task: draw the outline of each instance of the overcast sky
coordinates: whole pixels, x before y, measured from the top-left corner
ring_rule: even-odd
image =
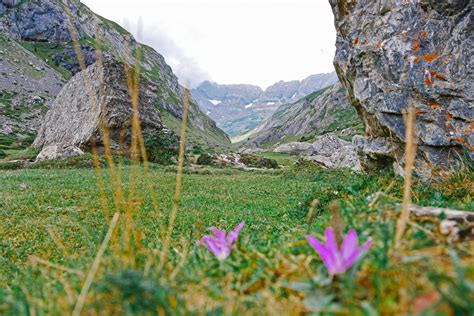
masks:
[[[332,14],[328,0],[81,0],[97,13],[120,24],[137,36],[136,27],[138,19],[142,18],[143,30],[141,41],[153,47],[166,58],[167,62],[185,85],[193,86],[204,80],[210,80],[220,83],[246,83],[258,85],[264,88],[280,80],[301,80],[311,74],[333,71],[332,61],[335,49],[335,33]]]

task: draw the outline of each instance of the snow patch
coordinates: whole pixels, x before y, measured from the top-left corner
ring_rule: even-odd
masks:
[[[267,102],[267,105],[275,105],[275,102]]]
[[[253,106],[253,103],[251,103],[244,106],[246,109],[247,109]]]
[[[210,99],[207,101],[211,102],[214,106],[215,104],[215,106],[220,104],[221,103],[223,102],[219,100],[214,100]]]

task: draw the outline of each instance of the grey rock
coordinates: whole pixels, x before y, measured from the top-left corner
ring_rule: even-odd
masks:
[[[62,144],[54,145],[45,146],[41,151],[36,158],[35,162],[54,160],[62,160],[80,156],[85,153],[81,149],[77,147],[72,145]]]
[[[365,169],[376,168],[386,169],[395,162],[395,170],[403,169],[405,133],[403,114],[411,103],[417,111],[418,149],[416,173],[428,175],[435,169],[454,170],[461,166],[459,157],[467,156],[474,160],[474,134],[471,129],[474,116],[474,92],[472,34],[473,0],[457,0],[443,1],[429,0],[405,1],[399,0],[359,1],[330,0],[335,19],[337,34],[335,65],[339,78],[348,91],[349,99],[364,121],[369,139],[359,152],[363,154],[367,148],[372,148],[373,139],[383,138],[393,146],[387,154],[391,159],[378,159],[376,164],[371,163],[372,156],[361,160]]]
[[[106,132],[110,139],[110,147],[114,152],[127,153],[131,144],[132,112],[132,107],[127,85],[127,79],[124,66],[121,62],[109,58],[104,60],[102,64],[97,63],[74,76],[65,86],[58,95],[51,108],[46,115],[33,146],[39,148],[63,145],[78,147],[82,150],[90,150],[95,142],[101,152],[103,150],[104,144],[102,135]],[[142,77],[140,88],[140,96],[138,109],[141,129],[160,132],[164,128],[159,112],[154,105],[156,97],[153,84]]]
[[[285,144],[281,145],[274,149],[274,153],[275,152],[279,153],[294,154],[298,155],[306,152],[313,146],[311,143],[299,142],[292,142]]]
[[[310,149],[308,150],[308,154],[301,157],[299,161],[303,161],[316,163],[326,168],[350,168],[354,171],[359,172],[361,168],[355,148],[352,143],[341,139],[333,134],[327,134],[317,138]]]
[[[395,145],[385,138],[380,137],[378,138],[367,138],[359,135],[353,136],[352,142],[357,152],[362,168],[369,173],[386,169],[391,169],[393,164],[395,161],[394,157]]]

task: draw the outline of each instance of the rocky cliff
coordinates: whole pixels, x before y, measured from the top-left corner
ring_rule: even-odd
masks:
[[[398,171],[404,160],[404,124],[403,115],[410,103],[417,111],[418,152],[416,168],[419,175],[428,177],[440,171],[459,168],[461,159],[473,160],[474,141],[473,124],[474,120],[472,43],[473,1],[467,0],[438,1],[434,0],[356,0],[330,0],[337,30],[337,50],[334,62],[339,78],[348,91],[349,100],[365,122],[367,138],[357,140],[359,152],[366,168],[386,168],[394,164]]]
[[[245,146],[254,147],[266,147],[278,143],[283,143],[298,140],[308,140],[312,139],[316,136],[329,132],[341,131],[348,128],[355,130],[360,129],[361,123],[355,110],[351,108],[346,95],[345,89],[339,83],[330,87],[320,90],[308,95],[297,102],[285,104],[281,106],[252,134],[244,141]]]
[[[73,24],[86,66],[94,64],[98,53],[108,55],[118,59],[122,59],[131,64],[140,63],[142,76],[156,85],[157,102],[163,120],[169,128],[177,132],[181,118],[184,90],[162,56],[150,47],[137,43],[131,34],[117,24],[97,15],[77,0],[66,1],[46,0],[26,1],[0,0],[0,29],[3,40],[1,49],[7,45],[16,47],[18,57],[10,55],[0,55],[0,70],[4,75],[0,79],[2,83],[2,94],[9,96],[8,106],[16,113],[7,116],[0,105],[0,122],[5,120],[10,128],[2,128],[2,133],[8,132],[14,137],[19,137],[28,132],[35,133],[46,111],[64,84],[73,76],[80,71],[79,60],[76,55],[69,26]],[[215,124],[210,118],[201,111],[194,101],[190,101],[189,132],[190,142],[210,147],[229,144],[229,139]],[[25,101],[36,96],[43,98],[42,107],[30,115],[36,105],[30,105]],[[36,80],[47,86],[36,88],[28,83]],[[24,111],[30,117],[20,120],[15,115],[25,117]],[[13,71],[9,68],[15,64]],[[9,88],[15,86],[16,90]],[[25,83],[21,85],[23,78]],[[21,113],[17,109],[23,109]]]
[[[222,85],[206,81],[190,92],[197,101],[202,110],[217,122],[218,126],[223,129],[226,133],[232,136],[243,134],[255,128],[268,118],[278,107],[284,104],[296,101],[313,92],[333,84],[338,81],[335,72],[332,73],[312,75],[301,81],[280,81],[272,85],[265,90],[253,85]]]

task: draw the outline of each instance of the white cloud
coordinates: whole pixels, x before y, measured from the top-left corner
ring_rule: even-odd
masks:
[[[207,78],[220,83],[249,83],[265,87],[280,80],[302,79],[313,73],[329,72],[333,70],[332,61],[334,54],[335,35],[332,13],[328,0],[147,0],[81,0],[96,12],[121,24],[126,20],[135,21],[142,17],[144,27],[142,41],[153,47],[164,56],[182,82],[192,86]]]

